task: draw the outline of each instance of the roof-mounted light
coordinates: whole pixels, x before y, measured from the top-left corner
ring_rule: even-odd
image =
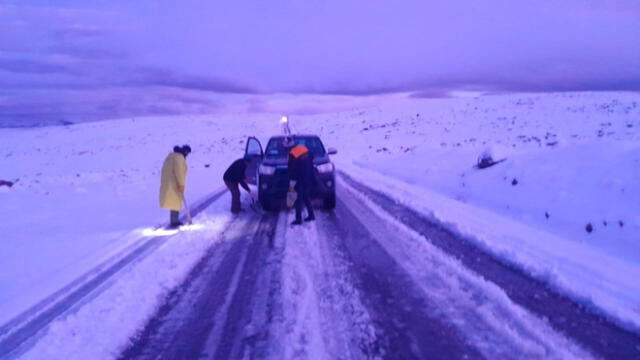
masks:
[[[282,129],[282,133],[286,136],[292,135],[291,134],[291,130],[289,126],[290,124],[288,116],[282,116],[280,120],[280,124]]]

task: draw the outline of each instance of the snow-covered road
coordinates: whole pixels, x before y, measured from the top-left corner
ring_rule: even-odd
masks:
[[[141,243],[136,242],[123,249],[58,291],[54,293],[0,328],[0,358],[15,356],[31,346],[42,334],[53,321],[79,308],[93,298],[98,297],[105,288],[105,284],[139,262],[164,244],[170,238],[165,236],[149,237]],[[226,189],[219,189],[193,206],[192,211],[193,216],[197,215],[226,194]],[[166,226],[166,222],[160,226]]]
[[[640,359],[640,249],[637,235],[640,230],[639,176],[640,152],[640,96],[632,92],[524,93],[429,99],[404,94],[338,113],[293,114],[293,132],[319,135],[326,146],[340,149],[331,159],[340,171],[338,208],[332,213],[319,212],[317,221],[299,228],[289,227],[293,214],[284,211],[261,226],[277,221],[274,236],[256,235],[262,214],[248,213],[236,219],[228,212],[228,190],[195,217],[195,224],[174,232],[156,229],[168,215],[157,207],[157,183],[162,161],[173,144],[190,144],[188,200],[204,199],[219,185],[226,166],[243,154],[248,136],[257,136],[263,141],[280,132],[279,115],[269,112],[137,117],[127,116],[119,120],[30,129],[0,129],[0,151],[6,171],[1,180],[11,180],[13,187],[0,186],[0,214],[8,220],[0,224],[2,265],[0,276],[0,359],[108,359],[167,354],[182,349],[211,358],[234,357],[289,359],[468,357],[499,358],[591,358]],[[473,167],[480,153],[507,160],[482,171]],[[285,101],[299,109],[303,95],[288,98],[270,96],[267,101]],[[313,97],[311,103],[334,100]]]
[[[338,206],[334,212],[319,212],[317,221],[298,227],[289,227],[293,214],[283,211],[279,215],[248,213],[229,223],[221,235],[229,241],[216,242],[192,271],[184,283],[172,291],[156,314],[120,356],[124,359],[250,358],[255,359],[539,359],[640,358],[640,335],[622,329],[508,264],[496,260],[467,241],[447,231],[383,194],[371,189],[343,174],[339,183]]]
[[[260,290],[265,288],[265,283],[261,281],[272,272],[265,262],[270,256],[267,247],[273,234],[278,217],[272,213],[260,216],[252,214],[250,216],[234,219],[224,231],[223,236],[231,240],[221,242],[211,248],[191,272],[184,284],[171,292],[162,307],[131,346],[123,352],[122,358],[185,359],[198,358],[202,355],[209,358],[238,358],[233,355],[245,350],[240,346],[248,335],[242,324],[248,321],[254,321],[254,317],[250,310],[269,299]]]

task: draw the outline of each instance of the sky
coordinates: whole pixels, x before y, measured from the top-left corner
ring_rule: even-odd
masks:
[[[395,93],[444,94],[453,91],[517,91],[640,90],[640,3],[636,0],[453,0],[445,1],[411,0],[386,1],[376,0],[276,0],[266,1],[224,0],[211,1],[197,0],[67,0],[0,0],[0,125],[38,119],[49,121],[76,121],[144,115],[215,112],[228,107],[230,99],[242,98],[248,105],[273,93],[349,95],[354,98]]]

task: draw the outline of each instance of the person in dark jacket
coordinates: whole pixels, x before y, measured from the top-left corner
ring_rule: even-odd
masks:
[[[223,176],[223,180],[230,191],[232,196],[231,207],[231,211],[233,214],[237,214],[242,210],[240,202],[240,193],[239,186],[242,186],[250,196],[252,196],[251,191],[246,182],[245,175],[247,165],[250,163],[250,159],[242,158],[244,159],[239,159],[233,162],[225,172]]]
[[[313,163],[313,156],[305,146],[301,145],[296,145],[289,151],[288,170],[290,185],[290,189],[292,188],[297,192],[297,197],[295,202],[296,216],[295,221],[292,222],[292,226],[302,224],[302,206],[305,205],[308,215],[304,220],[309,221],[315,220],[314,214],[310,199],[310,191],[315,179],[315,171]]]

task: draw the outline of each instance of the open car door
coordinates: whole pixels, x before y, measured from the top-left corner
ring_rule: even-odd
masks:
[[[246,144],[244,158],[252,161],[248,164],[246,169],[245,176],[250,184],[256,185],[257,181],[257,172],[259,167],[262,162],[264,155],[263,149],[261,144],[259,140],[255,137],[248,137]]]

